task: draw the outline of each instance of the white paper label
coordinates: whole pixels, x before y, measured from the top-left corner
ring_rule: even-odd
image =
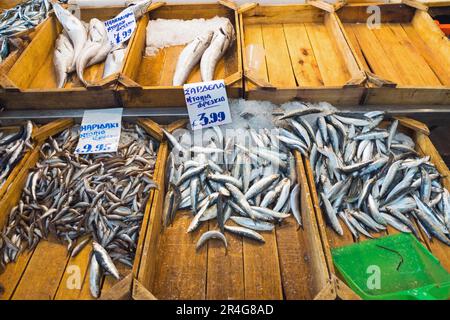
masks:
[[[185,84],[183,88],[187,107],[191,124],[193,130],[231,123],[232,121],[224,80],[216,80],[214,81]]]
[[[75,153],[80,154],[85,154],[111,152],[117,152],[121,130],[122,108],[116,108],[112,109],[85,110],[80,128],[80,134],[78,144]]]
[[[111,19],[104,22],[110,42],[114,46],[126,41],[130,38],[136,28],[136,22],[134,14],[130,7],[125,9],[115,17]]]

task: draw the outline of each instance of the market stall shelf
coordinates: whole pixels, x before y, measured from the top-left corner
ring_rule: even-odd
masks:
[[[404,4],[376,4],[380,10],[380,22],[368,18],[374,13],[367,13],[369,4],[350,4],[340,9],[337,14],[356,56],[361,63],[368,77],[368,89],[364,104],[395,104],[399,105],[420,104],[444,105],[450,103],[450,44],[448,40],[427,12],[412,7]]]
[[[0,86],[4,89],[0,94],[0,102],[8,109],[36,109],[75,108],[94,108],[120,106],[115,89],[118,77],[118,72],[102,80],[104,62],[88,67],[84,73],[85,79],[93,84],[85,88],[75,75],[63,88],[57,88],[57,82],[54,64],[55,41],[62,31],[62,27],[53,13],[43,22],[30,43],[7,73],[1,79]],[[85,8],[81,10],[81,20],[89,22],[90,18],[97,18],[101,20],[106,20],[113,17],[123,10],[123,7],[109,7],[105,8]]]
[[[47,300],[80,300],[93,299],[90,290],[89,269],[92,249],[90,244],[86,246],[74,257],[67,253],[67,247],[53,236],[46,240],[41,240],[33,250],[23,250],[19,254],[16,261],[6,265],[5,269],[0,271],[0,282],[5,290],[0,295],[0,300],[26,300],[30,299]],[[62,119],[43,125],[35,134],[38,145],[31,153],[26,163],[0,202],[0,225],[2,229],[7,220],[12,207],[16,206],[19,201],[29,173],[35,166],[39,158],[41,146],[48,137],[55,135],[74,125],[74,121],[70,119]],[[122,279],[117,280],[110,276],[105,276],[101,283],[101,299],[120,299],[131,298],[132,270],[121,263],[117,263],[117,268]],[[145,207],[144,215],[140,229],[144,237],[153,197],[153,191],[150,191]],[[151,135],[152,129],[146,125],[144,119],[137,119],[137,123]],[[140,264],[140,250],[136,250],[135,264]],[[139,238],[137,243],[142,243],[143,239]],[[162,162],[157,157],[156,162]]]
[[[241,48],[238,19],[236,8],[232,2],[222,1],[215,4],[169,5],[162,3],[153,3],[149,8],[148,12],[139,22],[135,33],[130,43],[131,48],[127,56],[124,68],[120,78],[121,84],[118,88],[124,107],[173,107],[186,105],[182,86],[173,86],[172,82],[178,58],[185,45],[172,46],[160,49],[154,56],[145,56],[146,40],[146,29],[150,20],[161,19],[179,19],[183,20],[220,17],[228,18],[233,25],[236,35],[235,39],[218,63],[214,75],[214,79],[223,79],[226,85],[227,94],[229,98],[238,98],[242,96],[241,64]],[[200,69],[197,65],[191,73],[187,80],[188,83],[201,82]]]
[[[363,96],[364,90],[365,75],[359,67],[341,30],[335,12],[331,13],[310,5],[261,6],[259,5],[243,12],[239,15],[241,27],[245,83],[245,98],[253,100],[269,100],[276,103],[280,103],[295,99],[310,101],[327,101],[334,104],[347,105],[358,105]],[[251,46],[258,48],[264,52],[262,61],[255,61],[249,53]]]
[[[357,295],[347,287],[337,274],[332,260],[331,249],[347,245],[361,241],[370,241],[369,238],[361,234],[359,238],[355,240],[346,225],[343,225],[344,231],[343,236],[340,236],[327,224],[325,216],[321,208],[316,186],[314,180],[314,176],[309,159],[303,158],[306,174],[311,192],[311,196],[323,245],[328,267],[333,275],[336,285],[336,293],[339,298],[344,299],[360,299]],[[402,117],[396,117],[399,122],[399,131],[412,137],[416,145],[416,150],[420,156],[430,156],[430,161],[434,164],[441,175],[443,180],[443,186],[448,189],[450,185],[450,172],[436,149],[429,138],[429,131],[426,125],[415,120]],[[428,239],[420,228],[416,226],[420,231],[420,240],[440,262],[445,269],[450,272],[450,250],[448,246],[436,239],[432,241]],[[386,231],[371,234],[375,237],[382,237],[391,234],[400,233],[391,226],[388,226]]]
[[[196,252],[196,240],[203,232],[215,229],[216,221],[203,224],[194,234],[185,233],[192,216],[190,212],[179,210],[171,226],[164,228],[162,224],[162,214],[165,191],[167,187],[164,183],[169,146],[167,141],[163,141],[159,148],[160,161],[156,164],[155,179],[160,186],[159,190],[154,190],[154,197],[145,237],[140,256],[140,264],[134,271],[136,276],[133,287],[133,299],[335,299],[334,283],[331,282],[318,232],[306,177],[300,154],[295,153],[298,181],[301,186],[301,205],[303,228],[298,228],[293,217],[289,217],[284,223],[270,232],[264,233],[265,245],[231,234],[228,237],[228,248],[227,253],[221,243],[210,242]],[[183,126],[183,122],[167,130]]]

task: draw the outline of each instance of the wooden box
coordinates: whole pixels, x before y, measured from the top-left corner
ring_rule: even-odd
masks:
[[[148,13],[139,21],[137,29],[131,41],[131,49],[127,56],[125,65],[120,80],[119,90],[124,107],[176,107],[185,106],[185,100],[182,86],[172,86],[172,80],[178,58],[184,46],[174,46],[161,49],[155,56],[145,57],[146,37],[146,28],[149,21],[160,18],[165,19],[181,19],[185,20],[203,18],[208,19],[216,16],[227,17],[233,25],[236,33],[236,39],[219,62],[216,68],[214,79],[224,79],[226,86],[228,98],[242,98],[242,87],[241,72],[242,66],[241,59],[240,36],[237,12],[233,3],[224,2],[208,4],[167,5],[160,3],[153,3],[150,7]],[[191,73],[187,82],[202,82],[198,65]]]
[[[245,98],[253,100],[269,100],[276,103],[280,103],[295,99],[310,101],[327,101],[333,104],[344,105],[357,105],[363,97],[365,76],[355,60],[340,28],[336,14],[328,12],[311,5],[291,5],[257,6],[241,13],[239,17],[241,26],[245,84]],[[250,44],[258,48],[263,48],[265,58],[259,65],[249,60],[247,53]]]
[[[62,31],[62,27],[53,13],[40,26],[33,39],[8,72],[1,77],[0,85],[3,89],[0,95],[0,103],[8,109],[46,109],[95,108],[121,106],[115,90],[118,77],[118,73],[102,79],[104,63],[94,65],[86,69],[84,73],[85,79],[94,84],[85,88],[75,75],[72,76],[73,81],[66,84],[64,88],[57,88],[53,59],[56,39]],[[81,10],[81,20],[88,22],[92,18],[97,18],[101,20],[107,20],[118,14],[124,8],[120,7],[110,7],[106,8],[85,8]]]
[[[373,13],[367,13],[367,4],[353,4],[342,7],[337,13],[354,51],[355,55],[368,75],[368,92],[364,104],[420,104],[437,105],[450,103],[450,42],[434,22],[428,13],[403,4],[378,4],[380,11],[380,23],[371,29],[366,22]]]
[[[337,296],[342,299],[360,299],[360,297],[347,287],[345,283],[340,280],[332,262],[331,248],[339,247],[351,244],[360,241],[370,241],[370,239],[361,234],[359,239],[355,240],[347,226],[342,221],[341,225],[344,231],[344,235],[340,236],[327,224],[325,215],[321,209],[312,169],[310,164],[309,159],[303,158],[305,168],[312,199],[316,215],[317,221],[324,249],[328,267],[336,283]],[[428,136],[429,132],[427,126],[417,121],[408,118],[400,117],[396,117],[399,121],[399,125],[398,130],[410,136],[416,142],[415,149],[421,156],[430,155],[430,160],[436,167],[443,178],[443,186],[448,189],[450,188],[450,172],[448,168]],[[420,233],[421,237],[419,240],[439,259],[442,266],[450,272],[450,248],[438,240],[430,241],[422,232],[420,228],[416,226]],[[380,237],[400,232],[389,225],[386,231],[378,233],[370,233],[375,237]]]
[[[25,250],[18,255],[16,262],[8,264],[4,270],[0,270],[0,284],[4,290],[0,295],[0,300],[81,300],[92,299],[89,288],[89,274],[90,254],[92,249],[91,245],[85,246],[78,255],[72,258],[68,255],[66,245],[51,237],[47,240],[41,240],[33,251]],[[74,121],[70,119],[62,119],[43,125],[35,134],[35,138],[39,145],[32,151],[27,161],[6,194],[0,202],[0,229],[2,229],[8,217],[10,211],[19,201],[29,173],[35,166],[39,159],[40,149],[43,143],[49,136],[53,136],[74,125]],[[115,264],[122,278],[118,281],[109,275],[102,280],[101,299],[126,299],[131,297],[132,270],[119,263]],[[152,190],[146,205],[138,242],[142,243],[145,237],[146,225],[150,211],[153,195]],[[77,274],[81,277],[81,288],[69,288],[66,283]],[[151,131],[142,120],[138,119],[138,123],[151,134]],[[140,262],[139,253],[136,251],[135,265]],[[156,162],[162,162],[158,157]]]
[[[133,299],[311,299],[335,299],[334,283],[330,281],[330,275],[327,268],[319,235],[304,168],[300,154],[296,153],[298,183],[301,185],[301,205],[303,228],[298,228],[293,217],[288,218],[284,223],[271,232],[263,232],[266,244],[259,244],[247,239],[227,233],[228,249],[227,254],[222,244],[211,241],[196,252],[196,242],[201,233],[214,228],[217,222],[213,221],[201,225],[192,235],[185,232],[191,220],[190,212],[180,210],[177,214],[172,226],[163,229],[162,222],[162,211],[165,194],[165,171],[170,148],[167,141],[162,141],[159,151],[160,161],[156,166],[154,179],[160,186],[159,190],[154,190],[153,201],[146,230],[144,243],[140,245],[140,263],[134,271]],[[171,131],[180,126],[169,125],[166,129]]]

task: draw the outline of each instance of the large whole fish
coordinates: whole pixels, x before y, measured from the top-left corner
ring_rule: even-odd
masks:
[[[67,80],[68,73],[71,72],[73,58],[74,56],[74,49],[71,42],[65,32],[62,32],[58,37],[55,44],[54,58],[54,62],[57,84],[57,88],[63,88]]]
[[[94,297],[99,297],[102,273],[109,273],[118,279],[119,275],[114,264],[119,262],[131,268],[133,262],[141,224],[150,189],[157,187],[152,178],[156,157],[156,145],[141,127],[125,124],[122,129],[121,137],[117,153],[107,153],[79,155],[73,153],[78,139],[78,126],[66,130],[54,138],[50,137],[42,146],[40,158],[34,169],[30,172],[18,205],[11,209],[7,222],[0,234],[0,266],[16,261],[18,254],[26,248],[33,250],[41,239],[46,239],[51,235],[66,243],[73,258],[89,243],[93,244],[93,252],[90,268],[90,288]]]
[[[77,57],[76,66],[76,70],[78,77],[83,84],[88,85],[87,81],[84,78],[83,74],[85,68],[89,65],[93,65],[98,63],[104,61],[106,57],[112,48],[111,44],[108,38],[106,28],[103,22],[95,18],[90,20],[89,27],[89,32],[88,39],[84,46],[82,51]]]
[[[76,62],[77,58],[81,52],[87,40],[87,32],[82,22],[68,11],[60,6],[58,3],[53,3],[53,7],[56,17],[63,27],[70,39],[74,49],[74,53],[70,70],[71,69],[74,69]]]
[[[214,77],[214,73],[216,66],[218,62],[223,56],[234,40],[235,36],[233,27],[230,21],[227,21],[226,25],[221,27],[215,31],[210,44],[203,54],[201,59],[200,66],[202,81],[211,81]]]
[[[179,86],[183,85],[186,81],[193,68],[197,65],[201,58],[203,54],[210,44],[213,36],[213,32],[211,31],[197,37],[182,50],[178,59],[173,78],[173,86]]]
[[[122,45],[120,45],[109,52],[106,58],[104,68],[103,74],[103,78],[105,78],[111,75],[120,71],[122,67],[125,57],[126,49],[127,48]]]

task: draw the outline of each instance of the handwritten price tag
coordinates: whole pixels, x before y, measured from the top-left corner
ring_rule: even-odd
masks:
[[[136,22],[134,14],[131,8],[126,8],[114,18],[106,21],[104,23],[106,27],[109,40],[113,46],[117,45],[130,39],[133,32],[136,28]]]
[[[86,110],[84,113],[81,126],[80,127],[80,135],[77,147],[75,151],[76,154],[104,153],[107,152],[117,152],[121,130],[122,108],[116,108],[114,109]]]
[[[187,107],[192,129],[195,130],[230,123],[232,122],[230,109],[229,107],[225,84],[223,80],[215,80],[215,81],[195,83],[185,84],[183,88]]]

